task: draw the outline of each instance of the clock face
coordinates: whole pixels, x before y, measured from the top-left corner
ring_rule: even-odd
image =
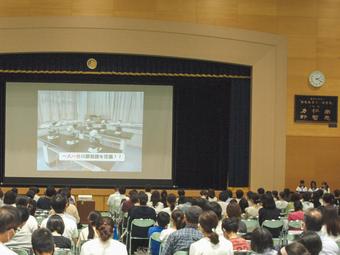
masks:
[[[319,88],[317,87],[319,87],[323,86],[325,82],[326,81],[325,76],[322,72],[318,71],[313,71],[309,76],[309,81],[311,86]]]

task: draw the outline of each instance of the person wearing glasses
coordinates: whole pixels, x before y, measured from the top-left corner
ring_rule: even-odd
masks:
[[[20,216],[17,208],[12,206],[4,206],[0,208],[0,254],[3,255],[16,255],[16,253],[12,251],[4,245],[4,244],[12,239],[16,232],[18,227],[21,223]]]

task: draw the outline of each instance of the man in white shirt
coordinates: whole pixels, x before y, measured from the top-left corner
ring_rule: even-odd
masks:
[[[4,243],[5,243],[11,240],[15,234],[17,229],[21,222],[19,214],[18,209],[12,206],[4,206],[0,208],[0,254],[3,255],[16,255],[16,253],[15,253],[5,246]]]
[[[118,215],[119,213],[122,200],[127,198],[125,195],[126,190],[125,187],[121,187],[117,190],[118,189],[114,188],[113,189],[115,192],[109,196],[108,201],[107,199],[107,204],[109,208],[109,211],[114,215]]]
[[[314,231],[319,235],[322,243],[322,249],[320,253],[318,254],[323,255],[338,255],[340,251],[338,246],[335,241],[328,236],[322,233],[321,230],[323,223],[322,216],[321,212],[317,209],[309,209],[305,214],[305,230]]]
[[[70,215],[65,214],[65,211],[67,203],[67,198],[60,194],[56,194],[58,195],[54,196],[51,202],[52,207],[56,214],[60,216],[63,219],[65,227],[64,231],[63,236],[68,238],[74,242],[75,244],[78,236],[78,232],[76,223],[73,217],[68,216]],[[42,227],[46,228],[47,222],[49,218],[47,218],[42,221],[41,226]]]

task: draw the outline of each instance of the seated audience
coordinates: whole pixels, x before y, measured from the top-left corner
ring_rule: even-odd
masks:
[[[78,242],[78,246],[83,242],[90,239],[98,238],[98,235],[96,231],[96,223],[101,217],[101,216],[100,212],[96,211],[91,211],[88,216],[87,218],[88,220],[88,226],[80,231]]]
[[[201,239],[195,242],[190,245],[189,254],[190,255],[229,255],[233,254],[233,250],[231,242],[220,236],[213,231],[217,226],[218,222],[218,218],[216,214],[212,211],[204,211],[199,217],[200,228],[203,233],[204,237]]]
[[[290,197],[290,199],[288,203],[287,208],[286,207],[287,212],[291,212],[294,211],[294,202],[296,201],[300,201],[301,197],[301,194],[296,192],[294,193],[292,193]]]
[[[169,235],[177,230],[178,230],[185,227],[184,216],[184,212],[178,209],[175,209],[171,214],[171,222],[170,227],[167,228],[161,231],[160,237],[160,241],[163,243],[165,243]]]
[[[310,189],[309,187],[308,191],[313,193],[317,191],[318,190],[317,186],[316,181],[311,181],[310,185]]]
[[[135,206],[138,202],[138,193],[136,189],[129,191],[129,199],[127,199],[122,203],[121,208],[122,212],[124,213],[128,213],[131,208]]]
[[[31,186],[28,191],[33,191],[32,195],[33,194],[34,194],[32,198],[33,199],[36,201],[38,201],[40,197],[39,194],[40,190],[39,187],[35,186]]]
[[[320,236],[322,244],[322,250],[319,255],[334,255],[339,254],[339,248],[334,240],[332,239],[327,235],[321,232],[322,224],[323,226],[323,221],[321,212],[317,209],[311,209],[305,213],[305,218],[304,222],[305,230],[310,231],[315,231]]]
[[[303,221],[304,219],[304,213],[302,209],[303,209],[302,203],[298,200],[294,202],[294,212],[289,213],[288,216],[288,221],[294,221],[299,220]]]
[[[206,190],[201,190],[200,193],[200,197],[207,200],[208,198],[208,191]]]
[[[276,201],[275,202],[276,206],[279,210],[283,210],[287,208],[288,204],[288,203],[285,199],[285,193],[283,192],[279,192],[278,198],[280,198]]]
[[[314,204],[311,201],[311,199],[312,193],[308,192],[304,192],[303,194],[302,192],[302,200],[303,210],[304,212],[308,210],[309,209],[314,208]]]
[[[312,231],[305,231],[298,241],[304,245],[310,253],[312,255],[319,255],[319,254],[322,249],[322,243],[320,237],[316,232]]]
[[[257,254],[272,255],[276,255],[277,253],[273,246],[273,241],[271,233],[266,229],[264,228],[256,228],[252,234],[251,239],[251,250],[257,253]]]
[[[297,192],[303,193],[301,192],[307,192],[308,190],[309,189],[305,186],[305,182],[304,180],[300,180],[300,182],[296,189],[296,193]]]
[[[166,229],[170,221],[170,217],[168,213],[164,212],[160,212],[157,216],[157,226],[150,227],[148,231],[148,237],[150,238],[153,233],[159,233]],[[160,242],[157,242],[153,240],[151,240],[151,254],[153,255],[157,255],[159,254]]]
[[[65,196],[61,194],[56,194],[52,199],[51,204],[54,211],[54,212],[62,218],[65,226],[65,230],[63,234],[63,236],[72,240],[75,244],[78,236],[78,232],[76,223],[73,217],[65,213],[66,206],[67,204],[67,200]],[[41,226],[42,227],[46,228],[47,224],[48,218],[47,218],[42,221]]]
[[[321,231],[323,234],[327,235],[336,242],[340,242],[340,217],[339,217],[337,208],[336,208],[332,206],[325,206],[323,212],[323,224]]]
[[[35,255],[52,255],[54,254],[55,246],[51,232],[48,229],[44,228],[40,228],[40,229],[35,230],[32,235],[32,248]]]
[[[51,231],[55,245],[58,248],[62,248],[71,249],[71,240],[63,236],[62,236],[64,232],[65,226],[62,218],[58,215],[53,215],[51,216],[50,216],[47,222],[47,229],[49,229]]]
[[[218,200],[215,194],[215,190],[213,189],[209,189],[207,193],[207,198],[209,202],[216,202]]]
[[[71,198],[70,188],[62,188],[64,189],[60,189],[59,192],[60,194],[66,197],[66,202],[67,202],[66,206],[65,213],[74,218],[77,224],[80,222],[80,218],[77,207],[69,202]],[[53,209],[53,207],[50,213],[54,214]]]
[[[151,194],[152,196],[151,191],[151,186],[150,185],[146,185],[145,190],[145,194],[147,195],[148,199],[147,203],[148,202],[152,201],[151,200]]]
[[[161,193],[161,202],[163,203],[164,207],[167,207],[167,200],[168,194],[166,190],[162,190]]]
[[[51,208],[51,202],[52,198],[56,193],[56,191],[54,187],[52,186],[48,186],[45,191],[45,196],[39,198],[37,202],[37,208],[45,210],[50,210]]]
[[[227,216],[228,218],[232,218],[234,217],[238,219],[239,219],[239,227],[238,232],[243,233],[247,233],[247,228],[244,222],[241,221],[241,209],[239,205],[236,200],[231,200],[227,207]]]
[[[4,195],[4,199],[3,201],[4,205],[8,205],[15,206],[16,199],[17,195],[18,194],[11,190],[7,191]]]
[[[239,202],[239,205],[241,209],[241,213],[243,218],[245,218],[245,209],[249,207],[249,204],[246,198],[244,197],[243,196]]]
[[[323,212],[325,207],[331,206],[329,207],[334,207],[335,198],[333,194],[327,193],[322,196],[322,200],[320,201],[322,201],[321,206],[318,207],[318,208],[321,212],[322,214]]]
[[[112,215],[118,215],[121,206],[122,200],[125,200],[126,198],[125,194],[126,190],[126,188],[125,187],[121,187],[118,189],[114,187],[114,189],[113,187],[114,193],[110,195],[107,201],[107,204]]]
[[[170,216],[171,214],[175,209],[176,207],[176,196],[173,194],[169,194],[167,197],[167,203],[168,207],[166,207],[161,211],[168,213]]]
[[[179,189],[177,193],[178,193],[178,197],[177,204],[179,204],[177,205],[184,204],[187,202],[186,199],[185,194],[185,190],[183,189]]]
[[[229,197],[228,192],[225,190],[221,192],[220,191],[218,202],[219,203],[222,209],[222,216],[224,217],[226,213],[226,209],[228,204],[227,201]]]
[[[17,208],[10,206],[5,205],[0,208],[0,254],[3,255],[16,255],[16,253],[7,248],[4,243],[6,243],[12,239],[16,232],[21,222],[20,216]]]
[[[263,209],[262,207],[259,211],[259,223],[261,227],[263,223],[266,220],[275,220],[279,219],[281,210],[277,209],[273,198],[271,195],[266,194],[264,197],[263,204]],[[271,229],[269,230],[273,236],[273,237],[277,237],[280,235],[281,229],[282,228],[277,228],[279,229]]]
[[[211,202],[207,205],[209,205],[209,209],[207,210],[211,210],[217,215],[218,219],[218,224],[215,230],[218,235],[223,236],[222,223],[222,209],[218,202]]]
[[[148,206],[153,208],[154,210],[155,208],[156,213],[159,213],[164,207],[163,203],[161,201],[161,197],[159,191],[155,190],[151,193],[150,203],[149,201],[147,204]]]
[[[278,191],[274,190],[272,191],[272,195],[273,197],[275,202],[279,200],[278,193]]]
[[[0,189],[0,207],[3,206],[3,200],[4,194],[1,188]]]
[[[239,189],[237,190],[236,191],[236,200],[239,204],[239,201],[243,198],[244,194],[243,190]]]
[[[199,217],[202,213],[202,209],[197,206],[190,206],[185,212],[185,220],[186,226],[183,228],[172,233],[168,238],[166,242],[162,251],[162,255],[171,255],[178,251],[188,251],[191,244],[203,238],[203,236],[201,232],[197,230],[198,226],[198,221]]]
[[[126,246],[122,243],[113,239],[114,227],[114,223],[111,217],[102,217],[97,221],[96,225],[96,229],[98,233],[99,237],[86,242],[82,245],[80,255],[98,255],[96,254],[105,255],[127,255],[127,251]]]
[[[240,237],[237,233],[239,225],[239,219],[235,218],[227,218],[223,220],[222,227],[223,229],[224,237],[230,241],[231,241],[233,248],[233,250],[250,250],[250,246],[248,242],[244,239]]]
[[[283,255],[310,255],[309,251],[308,251],[304,245],[298,242],[294,242],[292,243],[291,243],[286,246],[281,248],[278,254]]]
[[[260,199],[257,193],[251,193],[249,199],[249,207],[245,208],[245,217],[249,219],[250,218],[254,218],[258,217],[258,214],[261,207],[262,209],[262,206],[260,200]]]

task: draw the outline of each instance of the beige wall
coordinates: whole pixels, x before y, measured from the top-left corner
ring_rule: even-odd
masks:
[[[98,23],[98,19],[91,19],[84,23],[80,19],[70,20],[66,27],[72,27],[82,23],[84,28],[70,30],[64,33],[59,50],[89,50],[100,49],[105,52],[124,52],[131,49],[135,52],[151,52],[155,54],[202,58],[231,62],[241,62],[254,64],[253,111],[252,125],[262,122],[263,132],[257,131],[256,127],[252,126],[252,187],[262,184],[269,188],[279,188],[283,185],[278,179],[285,179],[287,186],[294,187],[299,178],[314,178],[319,182],[325,179],[329,181],[332,187],[340,187],[340,180],[337,168],[340,164],[340,158],[334,153],[320,153],[319,149],[331,148],[337,150],[340,137],[339,127],[331,129],[324,125],[295,124],[293,120],[293,95],[298,94],[339,95],[340,75],[339,45],[340,33],[340,2],[332,0],[194,0],[179,1],[155,0],[65,1],[44,1],[28,0],[24,1],[2,0],[0,4],[0,16],[7,17],[32,16],[100,16],[155,20],[157,25],[153,29],[166,30],[177,38],[178,44],[168,45],[168,37],[161,33],[149,32],[145,38],[139,37],[138,41],[125,40],[145,25],[137,22],[134,29],[127,31],[121,30],[120,37],[114,38],[94,30]],[[24,43],[30,44],[29,49],[37,51],[44,51],[56,50],[49,42],[59,40],[60,27],[47,33],[43,28],[37,29],[6,30],[7,37],[1,36],[0,48],[4,51],[21,51]],[[285,62],[274,60],[273,56],[285,52],[280,38],[233,30],[228,28],[239,28],[276,34],[288,39],[288,74],[276,70],[284,70]],[[314,90],[307,85],[307,76],[313,69],[319,69],[326,74],[327,82],[323,88]],[[217,29],[187,25],[171,26],[157,21],[170,21],[219,26],[226,29]],[[298,148],[311,146],[317,149],[300,154]],[[240,44],[242,50],[247,50],[248,57],[239,57]],[[267,118],[274,118],[269,122],[257,109],[264,109]],[[18,33],[27,40],[21,41],[13,40]],[[311,160],[321,162],[331,162],[326,164],[309,164]],[[282,151],[287,137],[286,157]],[[281,121],[277,119],[280,114],[285,114],[285,120]],[[276,97],[272,97],[273,89],[277,92],[283,90]],[[262,82],[271,87],[255,87]],[[226,45],[222,48],[215,48],[215,44]],[[157,40],[148,45],[150,37]],[[256,105],[256,100],[262,100],[263,104]],[[7,27],[13,25],[13,21],[8,21]],[[104,43],[111,39],[110,45]],[[64,26],[65,22],[61,21],[60,26]],[[272,71],[274,62],[276,71]],[[263,149],[259,144],[264,143]],[[48,23],[41,24],[48,27]],[[145,46],[142,50],[140,44]]]

